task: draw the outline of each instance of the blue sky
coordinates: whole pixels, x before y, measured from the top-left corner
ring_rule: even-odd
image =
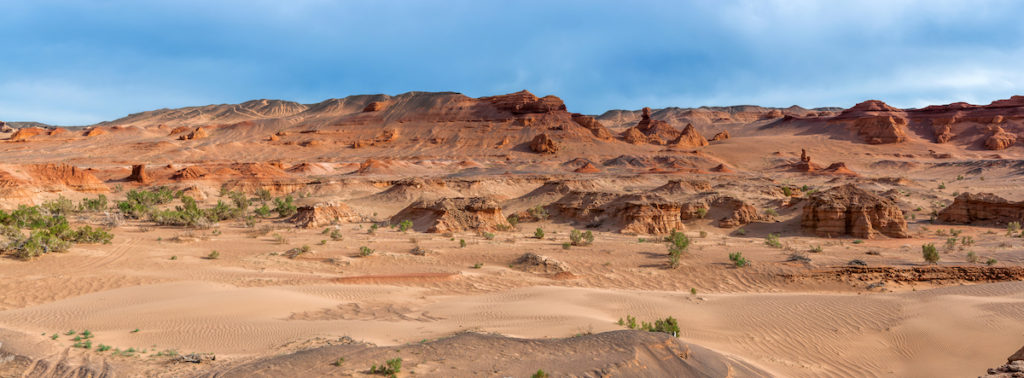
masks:
[[[329,1],[325,0],[103,1],[0,0],[0,120],[43,122],[68,125],[89,124],[145,110],[215,103],[235,103],[257,98],[278,98],[308,103],[352,94],[454,91],[477,97],[523,90],[560,96],[571,111],[595,114],[606,110],[650,107],[752,104],[771,106],[849,106],[866,99],[880,99],[901,108],[957,101],[984,103],[1024,92],[1024,1],[797,1],[495,1]]]

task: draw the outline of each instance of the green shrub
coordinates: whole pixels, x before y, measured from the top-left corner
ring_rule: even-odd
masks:
[[[495,234],[487,232],[485,232],[481,235],[487,240],[492,240],[495,238]]]
[[[665,241],[669,243],[668,248],[668,253],[669,267],[674,269],[678,267],[683,252],[687,249],[690,244],[690,239],[682,232],[673,230],[669,236],[665,237]]]
[[[331,231],[329,235],[330,239],[335,241],[339,241],[344,239],[344,237],[340,231],[336,229]]]
[[[749,264],[748,260],[743,257],[741,252],[735,252],[729,254],[729,260],[737,267],[744,267]]]
[[[460,238],[459,243],[460,248],[465,248],[467,244],[465,240]]]
[[[541,205],[537,205],[532,208],[527,210],[527,213],[533,217],[539,220],[546,220],[549,216],[547,210]]]
[[[379,366],[373,365],[370,370],[370,374],[377,374],[390,376],[394,376],[401,371],[402,363],[402,359],[399,357],[387,360],[385,363]]]
[[[764,214],[767,216],[774,217],[778,216],[778,212],[774,209],[769,208],[764,210]]]
[[[995,265],[997,262],[997,260],[993,258],[988,258],[985,263],[987,264],[985,265],[991,266]]]
[[[590,245],[594,240],[594,234],[590,231],[582,232],[578,230],[572,230],[570,233],[570,241],[573,246],[583,246]]]
[[[360,256],[364,257],[372,255],[372,254],[376,251],[366,246],[361,246],[360,249],[360,253],[359,251]]]
[[[933,244],[929,243],[922,246],[922,251],[924,260],[929,263],[935,264],[939,261],[940,257],[938,252]]]
[[[979,259],[977,255],[974,251],[971,251],[967,253],[966,257],[966,261],[969,263],[976,263],[980,260]]]
[[[211,259],[211,260],[219,258],[220,254],[218,251],[214,250],[213,251],[209,253],[206,257],[207,259]]]
[[[1012,234],[1016,233],[1020,231],[1022,227],[1020,222],[1016,221],[1012,221],[1007,224],[1007,232],[1008,234]]]
[[[819,253],[823,251],[823,247],[820,245],[816,245],[811,247],[810,252],[815,253]]]
[[[412,228],[414,223],[410,220],[404,220],[399,223],[398,227],[399,231],[404,232]]]
[[[272,210],[268,205],[264,203],[263,205],[253,210],[255,214],[262,218],[268,218],[272,212]]]
[[[548,374],[541,369],[539,369],[530,377],[533,378],[548,378],[549,376]]]
[[[545,235],[544,231],[542,228],[538,227],[535,231],[534,236],[537,239],[543,239]]]
[[[765,239],[765,244],[771,247],[776,248],[782,248],[783,246],[779,238],[779,234],[770,233]]]
[[[266,202],[270,201],[272,198],[272,194],[268,189],[264,189],[262,188],[258,190],[257,191],[256,196],[260,201],[265,203]]]
[[[782,189],[783,193],[786,197],[788,197],[792,196],[793,192],[791,188],[787,186],[784,186],[780,189]]]
[[[703,219],[706,215],[708,210],[709,209],[701,207],[696,210],[696,214],[699,218]]]
[[[275,206],[274,211],[277,212],[280,217],[288,217],[294,215],[297,211],[297,207],[293,203],[293,199],[290,195],[283,198],[277,198],[274,200]]]
[[[519,221],[519,217],[517,215],[513,214],[509,215],[506,219],[509,224],[514,228],[518,226]]]
[[[571,244],[570,242],[566,242],[562,244],[562,248],[565,250],[567,250],[571,248]]]
[[[88,198],[82,199],[78,207],[78,211],[101,211],[106,210],[108,205],[108,201],[106,195],[101,194],[95,199],[90,199]]]

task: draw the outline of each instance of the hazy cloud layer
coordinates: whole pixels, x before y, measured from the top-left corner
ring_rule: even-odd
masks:
[[[363,93],[395,94],[413,90],[461,92],[474,97],[523,90],[561,96],[573,112],[598,113],[615,108],[749,104],[776,106],[847,106],[872,97],[903,107],[958,101],[981,103],[1024,93],[1024,22],[1024,3],[1013,1],[567,1],[183,1],[50,1],[0,2],[0,47],[0,119],[38,121],[61,124],[88,124],[154,108],[239,102],[255,98],[277,98],[306,102]]]

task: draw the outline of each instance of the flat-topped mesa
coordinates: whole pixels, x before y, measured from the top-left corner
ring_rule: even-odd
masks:
[[[908,122],[904,111],[890,106],[881,101],[875,100],[868,100],[842,112],[828,122],[844,124],[853,132],[867,143],[874,144],[900,143],[907,139],[907,126]]]
[[[998,225],[1003,225],[1013,222],[1024,222],[1024,201],[1016,202],[1010,201],[991,193],[962,193],[954,199],[952,204],[938,212],[937,217],[942,222],[962,224],[985,223],[992,223]]]
[[[566,111],[566,107],[563,101],[558,97],[551,95],[539,98],[528,91],[522,89],[522,91],[509,94],[478,98],[481,100],[489,102],[499,109],[516,114],[541,113],[547,113],[561,111]]]
[[[901,211],[894,201],[862,189],[852,184],[846,184],[815,194],[804,208],[801,223],[802,228],[820,236],[834,236],[849,235],[854,237],[871,239],[880,234],[896,238],[909,238],[906,222]]]
[[[498,203],[492,199],[479,197],[469,198],[445,198],[434,200],[421,200],[413,203],[390,218],[391,224],[398,224],[407,220],[413,222],[413,229],[423,232],[434,233],[459,232],[468,230],[481,231],[492,231],[511,228]]]

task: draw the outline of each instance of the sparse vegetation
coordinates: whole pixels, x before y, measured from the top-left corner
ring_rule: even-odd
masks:
[[[570,233],[570,239],[571,245],[576,246],[586,246],[591,244],[594,240],[594,234],[590,231],[583,232],[574,229]]]
[[[291,195],[281,198],[277,198],[274,200],[275,206],[274,211],[277,212],[280,217],[288,217],[294,215],[297,211],[297,207],[293,203],[293,199]]]
[[[513,214],[508,216],[507,217],[506,219],[513,229],[517,227],[519,222],[519,218],[517,215]]]
[[[770,208],[764,210],[764,214],[767,216],[772,217],[776,217],[778,216],[778,212],[774,209]]]
[[[809,251],[813,253],[820,253],[824,250],[823,249],[822,245],[815,245],[811,247]]]
[[[979,257],[977,255],[974,251],[971,251],[967,253],[966,257],[966,261],[969,263],[976,263],[979,261]]]
[[[209,260],[218,259],[220,255],[220,254],[218,251],[214,250],[213,251],[209,253],[206,257],[206,259],[211,259]]]
[[[530,377],[533,378],[548,378],[549,376],[548,374],[541,369],[539,369]]]
[[[473,269],[478,269],[482,268],[483,264],[484,263],[477,263],[472,266]]]
[[[703,219],[707,214],[707,208],[705,208],[701,207],[696,210],[696,214],[698,217],[699,218]]]
[[[930,243],[922,246],[922,251],[923,257],[925,261],[931,264],[935,264],[939,261],[940,257],[934,245]]]
[[[673,269],[678,268],[682,254],[686,251],[690,244],[690,239],[682,232],[673,230],[671,234],[665,238],[665,241],[669,243],[668,248],[668,253],[669,267]]]
[[[995,265],[997,262],[997,260],[993,258],[988,258],[985,263],[986,265],[991,266]]]
[[[680,330],[677,320],[670,316],[664,319],[656,319],[654,323],[643,322],[638,326],[636,318],[627,314],[625,323],[620,317],[618,324],[621,325],[625,324],[629,329],[639,329],[651,332],[660,332],[670,334],[677,337]]]
[[[748,265],[749,261],[743,257],[741,252],[734,252],[729,254],[729,260],[737,267],[744,267]]]
[[[467,244],[465,240],[460,238],[459,243],[460,248],[465,248]]]
[[[487,240],[493,240],[495,237],[495,233],[485,232],[481,235]]]
[[[363,257],[366,257],[371,255],[376,251],[366,246],[361,246],[359,250],[359,255]]]
[[[311,252],[311,247],[309,245],[305,245],[295,248],[291,248],[282,254],[290,259],[294,259],[298,257],[303,254]]]
[[[783,246],[779,238],[779,234],[770,233],[765,239],[765,244],[771,247],[776,248],[782,248]]]
[[[528,214],[537,219],[542,221],[548,219],[549,215],[546,209],[541,205],[536,205],[536,206],[527,210]]]
[[[538,227],[535,231],[534,234],[534,238],[539,239],[543,239],[545,235],[544,231],[542,228]]]
[[[562,244],[562,248],[565,250],[567,250],[571,248],[571,244],[570,242],[566,242]]]
[[[395,377],[397,373],[401,372],[402,363],[402,359],[399,357],[395,357],[397,358],[387,360],[385,363],[379,366],[375,365],[372,366],[369,372],[371,374],[377,374]]]
[[[413,222],[410,220],[402,220],[398,225],[398,230],[401,232],[405,232],[413,227]]]

